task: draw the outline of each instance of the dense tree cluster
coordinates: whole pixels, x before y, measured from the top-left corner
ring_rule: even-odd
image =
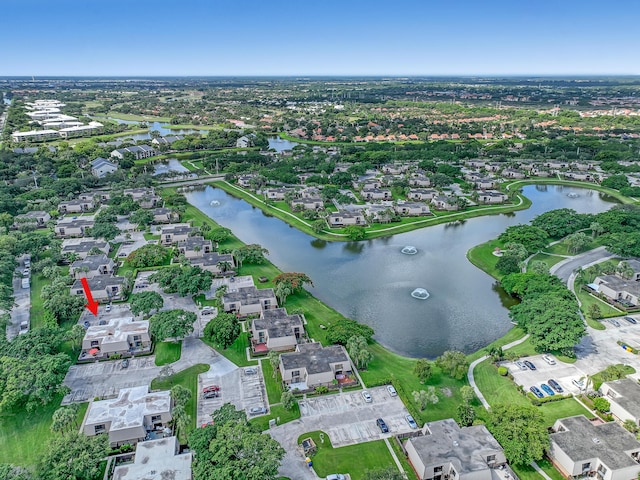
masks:
[[[242,329],[236,316],[232,314],[221,312],[205,326],[204,333],[205,337],[209,339],[224,349],[234,343],[234,342],[240,334]]]
[[[147,244],[132,252],[127,258],[129,265],[135,268],[144,268],[163,265],[170,257],[171,250],[159,244]]]
[[[527,405],[523,406],[515,405],[494,405],[490,411],[487,427],[503,448],[506,457],[509,462],[516,465],[528,465],[531,461],[540,460],[549,446],[549,438],[543,414],[537,407]]]
[[[195,313],[177,309],[171,310],[161,311],[153,315],[150,319],[149,329],[152,336],[158,341],[163,341],[167,339],[175,339],[179,340],[193,332],[193,325],[197,318]]]
[[[172,266],[160,269],[155,273],[149,277],[149,281],[158,283],[163,289],[164,293],[177,293],[182,296],[195,295],[201,291],[210,289],[213,277],[211,272],[203,270],[199,267],[185,266]]]
[[[346,345],[351,337],[356,336],[361,336],[365,338],[367,342],[370,342],[374,332],[370,326],[362,324],[350,319],[342,318],[332,324],[330,328],[327,331],[327,341],[332,344],[337,344]]]

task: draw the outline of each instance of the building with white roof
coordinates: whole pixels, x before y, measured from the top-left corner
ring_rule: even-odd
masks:
[[[176,436],[137,443],[135,458],[133,464],[126,464],[115,467],[111,480],[192,480],[191,468],[192,458],[192,452],[179,454],[179,442]]]
[[[143,441],[156,434],[163,435],[166,425],[172,420],[171,411],[172,402],[169,390],[149,393],[147,385],[129,388],[121,389],[117,398],[91,402],[81,429],[88,436],[93,436],[105,433],[109,435],[110,446],[115,447],[125,444],[134,444]]]
[[[59,138],[59,134],[58,131],[50,129],[43,130],[35,130],[24,132],[16,132],[12,133],[11,137],[13,142],[32,141],[42,141],[54,138]]]

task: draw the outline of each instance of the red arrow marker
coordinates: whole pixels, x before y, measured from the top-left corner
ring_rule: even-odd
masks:
[[[84,306],[96,316],[98,315],[98,303],[93,300],[92,294],[86,278],[81,278],[81,282],[86,296],[89,303]]]

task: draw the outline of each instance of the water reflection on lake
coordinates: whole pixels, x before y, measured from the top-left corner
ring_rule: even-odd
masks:
[[[245,243],[260,243],[271,252],[269,258],[284,271],[306,272],[314,283],[313,294],[345,315],[372,326],[376,333],[376,339],[393,351],[416,357],[434,357],[451,348],[468,352],[477,350],[505,334],[511,328],[507,308],[515,302],[499,288],[491,277],[475,267],[465,257],[471,247],[496,237],[509,226],[530,221],[535,216],[548,210],[567,207],[583,213],[596,213],[610,208],[614,202],[594,191],[558,186],[526,186],[523,192],[534,202],[531,208],[511,214],[481,217],[445,225],[440,225],[380,239],[360,242],[335,243],[315,239],[229,195],[220,190],[211,188],[187,194],[188,201],[234,232]],[[428,289],[430,296],[426,301],[411,298],[410,293],[417,287]],[[415,246],[418,252],[414,255],[403,255],[400,250],[407,245]],[[580,194],[578,198],[566,197],[571,191]],[[210,207],[212,199],[221,203],[216,207]]]

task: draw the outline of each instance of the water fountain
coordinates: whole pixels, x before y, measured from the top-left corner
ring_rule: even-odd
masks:
[[[408,255],[414,255],[418,253],[418,251],[416,247],[412,246],[404,246],[406,247],[402,248],[401,253]]]
[[[217,200],[212,200],[210,203],[211,206],[219,206],[222,204]]]
[[[580,196],[579,194],[574,192],[571,192],[567,194],[567,197],[574,199],[572,198],[578,198]]]
[[[422,300],[425,300],[430,297],[429,293],[426,289],[422,288],[416,288],[411,294],[412,297],[415,298]]]

